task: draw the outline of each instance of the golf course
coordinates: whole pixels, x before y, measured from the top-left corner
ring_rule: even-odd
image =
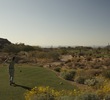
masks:
[[[48,69],[41,67],[40,67],[36,65],[31,65],[25,64],[26,65],[21,64],[23,65],[18,64],[20,65],[15,65],[15,73],[14,80],[16,85],[14,86],[10,86],[9,81],[8,65],[0,65],[0,100],[25,100],[25,92],[30,90],[36,86],[49,86],[55,89],[60,90],[64,89],[69,90],[73,90],[75,87],[71,84],[68,82],[64,80],[63,80],[56,75],[55,73]]]

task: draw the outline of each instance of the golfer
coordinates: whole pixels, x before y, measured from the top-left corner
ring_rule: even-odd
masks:
[[[13,57],[12,60],[9,65],[9,71],[10,81],[10,85],[15,84],[13,81],[14,79],[14,67],[15,61],[15,57]]]
[[[13,57],[11,61],[10,63],[9,61],[9,73],[10,85],[16,84],[14,82],[14,67],[15,61],[15,57]],[[9,59],[6,59],[8,60],[5,60],[6,63]]]

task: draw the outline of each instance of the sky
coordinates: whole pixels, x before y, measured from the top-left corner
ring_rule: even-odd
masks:
[[[5,38],[12,42],[13,43],[24,43],[29,45],[42,46],[102,46],[107,45],[110,41],[110,0],[0,0],[0,38]]]

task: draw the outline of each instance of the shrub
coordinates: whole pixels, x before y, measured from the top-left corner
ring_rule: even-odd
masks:
[[[40,59],[47,58],[46,55],[46,53],[44,52],[38,52],[36,56],[38,56],[36,57]]]
[[[51,88],[47,86],[48,87],[38,86],[40,87],[36,87],[31,90],[32,91],[27,91],[25,94],[25,99],[28,100],[74,100],[74,97],[79,95],[80,93],[81,95],[81,91],[75,89],[70,91],[71,90],[58,90],[60,91]]]
[[[109,78],[110,80],[110,70],[106,70],[103,72],[103,76],[106,78]]]
[[[86,61],[91,61],[92,59],[91,55],[90,57],[89,55],[86,59],[88,60]]]
[[[93,88],[97,90],[101,87],[105,80],[103,77],[98,77],[96,78],[97,82]]]
[[[109,81],[105,81],[101,87],[97,90],[97,93],[100,97],[104,97],[105,95],[110,93],[110,82]]]
[[[101,70],[97,69],[90,69],[86,71],[86,75],[89,75],[90,77],[97,76],[101,74]]]
[[[25,93],[25,99],[28,100],[55,100],[53,95],[52,94],[52,90],[53,92],[55,91],[51,88],[47,87],[37,87],[33,88],[31,91],[27,91],[26,95]]]
[[[59,60],[59,53],[55,51],[50,51],[46,53],[46,57],[50,59],[53,59],[55,61]]]
[[[69,71],[70,74],[74,77],[76,73],[74,70]]]
[[[36,58],[45,59],[43,58],[47,59],[51,59],[55,61],[57,61],[59,58],[59,53],[58,53],[55,51],[40,51],[42,52],[38,52],[36,56],[38,57]]]
[[[72,80],[73,77],[71,76],[69,72],[61,72],[61,77],[65,79],[66,80]]]
[[[89,79],[85,80],[84,84],[88,85],[89,86],[93,86],[97,83],[96,79]]]
[[[104,62],[105,67],[106,66],[110,66],[110,57],[108,60],[107,58]]]
[[[27,45],[24,46],[22,51],[28,51],[26,52],[35,50],[34,47]]]
[[[110,94],[106,94],[104,98],[104,100],[110,100]]]
[[[76,78],[75,81],[80,84],[84,84],[85,78],[80,76]]]
[[[76,76],[82,77],[86,80],[87,79],[91,79],[93,77],[90,71],[88,70],[81,69],[79,70],[78,68]]]
[[[74,77],[76,72],[74,71],[65,71],[60,73],[62,74],[61,75],[64,79],[69,80],[73,80]]]
[[[73,96],[62,96],[58,98],[56,99],[58,100],[75,100],[75,97]]]
[[[98,63],[96,63],[96,65],[95,63],[93,67],[92,65],[92,68],[97,69],[98,69],[102,67],[102,65]]]
[[[59,59],[59,54],[57,52],[53,52],[52,54],[51,52],[51,55],[54,61],[58,61]]]
[[[18,44],[12,44],[8,45],[3,48],[3,51],[8,52],[19,53],[17,52],[24,51],[34,51],[36,49],[34,47],[27,45],[26,45],[22,43]]]
[[[18,53],[20,51],[20,47],[19,49],[16,45],[13,44],[12,44],[5,46],[3,49],[3,51],[8,52]]]
[[[100,100],[98,96],[96,94],[90,93],[83,93],[85,94],[81,94],[81,95],[76,97],[75,100]]]
[[[57,72],[60,72],[61,68],[59,67],[57,67],[53,69]]]
[[[31,97],[31,100],[55,100],[53,96],[47,93],[43,93],[41,94],[35,95]]]

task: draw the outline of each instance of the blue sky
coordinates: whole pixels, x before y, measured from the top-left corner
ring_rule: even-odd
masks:
[[[23,43],[31,45],[48,46],[76,46],[76,45],[80,46],[107,45],[110,41],[110,0],[0,0],[0,37],[2,38],[6,38],[9,40],[13,43]]]

